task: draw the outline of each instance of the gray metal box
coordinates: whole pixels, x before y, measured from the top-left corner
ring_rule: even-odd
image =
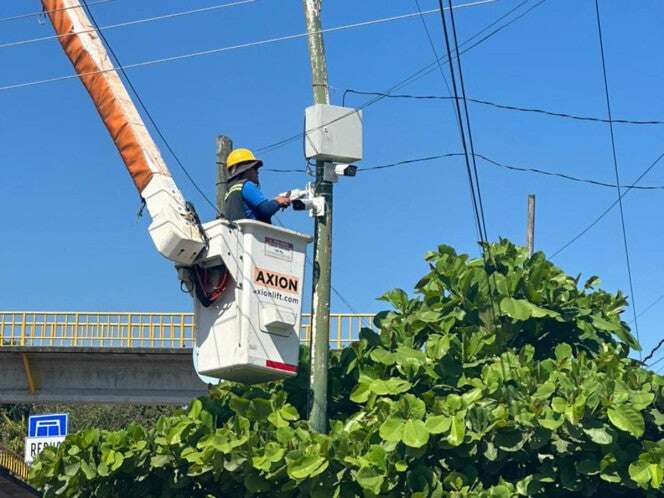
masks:
[[[306,108],[305,113],[305,155],[307,159],[312,159],[347,164],[361,160],[363,156],[362,135],[362,111],[351,108],[321,104],[317,104]]]

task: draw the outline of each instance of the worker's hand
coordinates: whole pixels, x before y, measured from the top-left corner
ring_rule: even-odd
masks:
[[[291,204],[291,200],[289,197],[285,196],[279,196],[274,199],[277,203],[279,206],[284,208],[289,206]]]

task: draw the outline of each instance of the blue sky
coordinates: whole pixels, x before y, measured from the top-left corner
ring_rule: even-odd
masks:
[[[147,234],[148,218],[137,221],[138,196],[82,85],[76,79],[0,92],[0,208],[3,213],[1,308],[28,310],[189,310],[190,298],[180,292],[171,264],[157,255]],[[298,39],[129,70],[131,78],[174,149],[209,197],[214,198],[214,140],[218,133],[230,135],[238,146],[259,148],[301,131],[304,108],[312,102],[306,40]],[[427,269],[421,256],[441,242],[478,255],[465,171],[460,157],[363,174],[335,186],[333,284],[358,311],[380,310],[375,298],[392,287],[410,289]],[[467,95],[496,102],[605,117],[605,107],[593,1],[589,0],[549,0],[463,57]],[[505,163],[556,171],[613,182],[608,126],[474,106],[470,108],[476,151]],[[480,163],[480,175],[489,236],[524,241],[527,193],[537,194],[536,247],[551,255],[616,199],[616,190],[525,173],[510,172]],[[259,0],[245,5],[106,31],[106,35],[124,63],[132,63],[303,32],[304,24],[300,0]],[[664,119],[661,91],[664,4],[655,0],[624,3],[604,0],[601,5],[614,118]],[[382,91],[434,59],[419,17],[326,34],[332,102],[340,105],[344,89]],[[461,150],[450,102],[385,99],[365,109],[365,167]],[[637,307],[643,309],[663,294],[661,191],[638,191],[624,199]],[[606,289],[628,289],[618,211],[613,212],[554,260],[570,273],[599,274]],[[0,86],[71,74],[71,68],[56,40],[0,49]],[[664,127],[616,125],[617,150],[623,183],[630,183],[662,152]],[[324,0],[324,28],[417,11],[413,0],[376,1]],[[213,0],[112,1],[91,7],[101,26],[220,3]],[[464,39],[520,3],[514,0],[499,0],[457,11],[459,38]],[[0,43],[51,35],[50,25],[32,18],[0,23]],[[297,141],[263,156],[267,167],[289,169],[303,167],[301,142]],[[664,312],[664,301],[640,317],[641,338],[646,351],[663,335],[658,324]],[[204,221],[214,215],[162,147],[163,153],[184,195],[195,203]],[[263,189],[270,194],[305,185],[304,174],[262,174]],[[439,71],[434,71],[399,91],[404,94],[446,94]],[[0,18],[40,10],[37,0],[5,0],[0,6]],[[308,216],[290,211],[280,217],[287,226],[312,234],[314,226]],[[425,16],[438,50],[442,50],[439,16]],[[654,168],[641,184],[664,185],[664,164]],[[346,104],[359,106],[366,98],[350,95]],[[438,6],[434,0],[419,0],[424,10]],[[349,311],[335,296],[333,310]]]

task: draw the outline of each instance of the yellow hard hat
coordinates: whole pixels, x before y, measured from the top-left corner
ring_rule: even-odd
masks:
[[[227,158],[226,165],[228,172],[228,181],[232,180],[243,173],[253,168],[258,168],[262,166],[262,161],[256,158],[251,150],[244,148],[238,148],[231,151]]]
[[[226,165],[227,169],[232,169],[233,167],[243,163],[252,162],[260,162],[256,158],[251,150],[244,148],[238,148],[231,151],[227,158]]]

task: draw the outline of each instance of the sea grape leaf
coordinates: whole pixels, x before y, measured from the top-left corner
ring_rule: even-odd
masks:
[[[636,438],[640,438],[643,434],[645,430],[645,423],[642,415],[636,410],[627,405],[623,405],[613,408],[609,408],[607,412],[610,421],[617,428],[629,433]]]

